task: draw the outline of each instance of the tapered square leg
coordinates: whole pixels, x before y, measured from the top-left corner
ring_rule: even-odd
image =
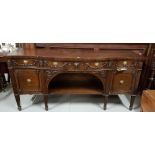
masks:
[[[21,105],[20,104],[20,95],[15,95],[16,103],[17,101],[18,110],[21,111],[22,109]]]
[[[129,111],[130,110],[134,109],[133,108],[134,103],[136,96],[137,95],[132,95],[130,101]]]
[[[104,105],[103,109],[106,110],[107,108],[108,98],[109,96],[108,95],[104,95]]]
[[[45,110],[48,111],[48,95],[44,95],[44,98]]]

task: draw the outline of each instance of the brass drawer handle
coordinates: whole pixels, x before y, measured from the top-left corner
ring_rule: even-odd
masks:
[[[120,84],[124,84],[124,80],[120,80]]]
[[[77,67],[78,67],[80,63],[76,62],[73,64]]]
[[[27,64],[28,62],[28,60],[23,60],[24,64]]]
[[[31,83],[31,79],[27,79],[27,82],[30,83]]]
[[[128,69],[125,67],[118,67],[117,70],[118,72],[125,71]]]
[[[129,62],[125,61],[124,60],[123,65],[127,65],[128,63]]]
[[[58,65],[58,62],[53,62],[53,65],[56,66]]]
[[[93,64],[97,67],[99,66],[99,63],[97,62]]]

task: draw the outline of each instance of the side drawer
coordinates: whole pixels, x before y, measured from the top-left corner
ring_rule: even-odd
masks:
[[[117,61],[114,63],[114,67],[112,73],[111,78],[110,93],[114,94],[123,93],[135,93],[137,90],[139,83],[141,72],[143,64],[143,62],[141,61],[123,60],[125,61]]]
[[[132,73],[118,73],[114,74],[112,81],[111,92],[112,93],[126,93],[130,92],[129,93],[133,91],[134,79],[134,77]]]
[[[14,74],[16,81],[18,85],[19,90],[21,93],[24,92],[22,93],[27,92],[37,92],[41,90],[40,85],[39,71],[38,70],[24,69],[26,70],[19,69],[17,70],[15,70]]]
[[[19,59],[12,59],[11,62],[10,66],[17,67],[35,67],[39,66],[39,61],[35,59],[25,59],[21,58],[23,59],[17,58]]]
[[[143,65],[143,62],[141,61],[125,60],[120,60],[122,61],[116,61],[113,63],[113,67],[116,69],[123,67],[122,68],[124,67],[128,69],[132,68],[135,69],[141,69]]]

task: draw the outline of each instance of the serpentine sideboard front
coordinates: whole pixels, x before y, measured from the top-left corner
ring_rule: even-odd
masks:
[[[112,46],[101,44],[94,46],[96,44],[89,44],[81,46],[72,47],[59,47],[59,46],[47,48],[29,49],[20,49],[15,53],[7,54],[8,65],[12,82],[13,89],[15,97],[19,110],[21,110],[20,95],[25,94],[39,94],[44,96],[45,109],[48,110],[48,94],[98,94],[104,96],[104,110],[108,102],[108,95],[127,94],[131,95],[130,105],[129,109],[132,110],[135,97],[139,92],[140,87],[139,82],[144,78],[140,75],[142,74],[142,69],[146,61],[145,55],[147,51],[146,45],[123,45],[120,49],[120,45],[116,46]]]

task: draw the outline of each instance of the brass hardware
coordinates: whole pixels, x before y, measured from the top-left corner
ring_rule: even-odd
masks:
[[[128,63],[129,62],[125,61],[124,60],[123,65],[127,65]]]
[[[74,64],[76,67],[80,64],[76,62]]]
[[[27,79],[27,82],[30,83],[31,81],[31,79]]]
[[[120,80],[120,84],[124,84],[124,80]]]
[[[23,60],[24,64],[27,64],[28,62],[28,60]]]
[[[53,65],[56,66],[58,65],[58,62],[53,62]]]
[[[118,72],[125,71],[128,69],[125,67],[118,67],[117,70]]]
[[[99,65],[98,61],[97,63],[96,61],[95,66],[98,67]]]

